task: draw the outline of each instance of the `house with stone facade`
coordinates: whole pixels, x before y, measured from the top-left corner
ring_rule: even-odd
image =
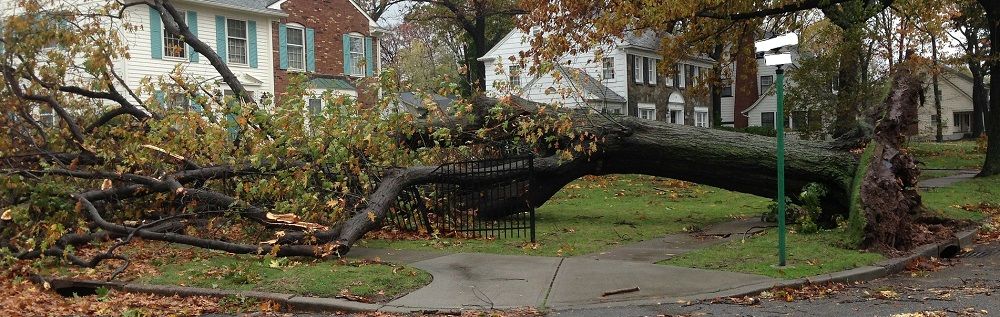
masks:
[[[655,32],[651,31],[628,35],[608,46],[586,52],[565,56],[555,63],[552,71],[539,74],[527,74],[531,66],[517,62],[519,56],[530,49],[525,32],[515,29],[508,34],[479,60],[484,62],[487,70],[486,78],[487,94],[495,96],[513,94],[532,101],[556,104],[583,112],[602,112],[614,115],[624,115],[679,124],[707,127],[711,125],[711,111],[710,100],[705,96],[695,93],[692,89],[712,66],[713,59],[691,56],[679,60],[675,65],[665,66],[659,53],[661,39]]]
[[[278,98],[285,92],[291,76],[302,75],[307,77],[308,108],[314,111],[322,106],[321,96],[328,91],[338,95],[359,96],[359,91],[363,93],[364,79],[375,76],[381,66],[378,52],[379,38],[386,33],[354,0],[272,0],[269,7],[283,12],[287,15],[274,20],[271,26],[273,49],[275,87]]]
[[[939,77],[939,86],[941,93],[941,118],[938,117],[934,104],[934,92],[930,77],[924,78],[924,103],[918,107],[918,124],[915,137],[926,140],[933,140],[936,136],[936,125],[941,122],[943,140],[953,140],[970,137],[973,117],[972,76],[950,67],[943,67]],[[775,113],[777,102],[775,82],[775,66],[765,66],[763,60],[758,60],[755,73],[739,73],[739,68],[734,67],[732,72],[737,78],[734,84],[722,88],[721,117],[723,125],[736,128],[755,127],[775,127]],[[796,129],[829,121],[833,118],[822,118],[820,114],[802,111],[793,111],[785,117],[789,133],[795,133]],[[786,73],[786,88],[795,84],[795,70],[798,64],[785,65]],[[794,61],[798,57],[793,51]]]

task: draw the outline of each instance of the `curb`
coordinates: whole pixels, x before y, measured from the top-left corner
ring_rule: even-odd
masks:
[[[975,239],[978,233],[978,229],[972,229],[954,233],[952,239],[940,242],[920,246],[914,249],[910,255],[885,260],[870,266],[864,266],[844,271],[785,281],[777,283],[765,283],[744,287],[735,292],[725,294],[717,297],[734,297],[754,295],[777,287],[797,287],[809,284],[819,284],[833,282],[846,283],[868,281],[884,277],[904,271],[910,263],[920,258],[939,257],[942,253],[952,252],[956,253],[975,244]]]
[[[375,312],[414,313],[429,312],[423,309],[377,304],[361,303],[343,299],[300,296],[292,294],[214,289],[193,287],[156,285],[132,283],[55,278],[46,278],[55,288],[64,287],[105,287],[122,291],[172,296],[207,296],[216,297],[239,296],[272,301],[280,304],[283,308],[296,311],[321,312],[337,311],[348,312]],[[706,300],[715,298],[749,296],[778,287],[798,287],[809,284],[819,284],[831,282],[858,282],[872,280],[901,272],[912,262],[920,258],[937,257],[944,253],[954,254],[974,245],[978,230],[972,229],[955,233],[952,239],[915,248],[910,255],[884,260],[873,265],[860,267],[844,271],[803,278],[747,285],[728,290],[693,296],[685,299],[691,301]],[[668,302],[663,299],[643,299],[639,300],[574,305],[570,307],[545,307],[554,310],[591,307],[604,307],[658,304]]]

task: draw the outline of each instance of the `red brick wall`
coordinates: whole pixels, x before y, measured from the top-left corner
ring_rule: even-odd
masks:
[[[279,41],[278,36],[278,23],[296,23],[315,30],[314,44],[315,50],[316,74],[327,75],[343,75],[343,34],[356,32],[369,37],[369,26],[367,18],[348,0],[289,0],[282,4],[282,8],[289,16],[272,24],[272,34],[275,80],[275,93],[279,96],[285,92],[288,83],[289,75],[285,70],[280,69]]]

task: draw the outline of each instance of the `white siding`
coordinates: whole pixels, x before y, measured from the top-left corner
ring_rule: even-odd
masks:
[[[256,33],[258,66],[254,68],[245,65],[227,64],[236,76],[243,82],[247,89],[256,92],[256,97],[265,92],[273,94],[274,88],[271,21],[269,17],[204,6],[183,5],[177,8],[181,10],[192,10],[197,12],[198,20],[197,25],[199,38],[211,47],[216,50],[216,14],[236,19],[256,21]],[[206,80],[220,79],[219,74],[205,56],[200,56],[198,62],[191,62],[165,57],[161,60],[153,59],[150,52],[151,48],[149,29],[150,21],[148,6],[135,6],[127,10],[126,17],[130,22],[144,27],[132,32],[126,32],[124,37],[129,49],[131,59],[125,61],[125,78],[130,87],[138,87],[143,78],[155,78],[169,74],[179,64],[185,64],[186,74]],[[246,74],[263,82],[258,86],[253,86],[246,81]],[[227,56],[221,56],[225,61]]]
[[[498,84],[505,84],[509,81],[507,71],[509,66],[514,65],[521,54],[529,49],[526,35],[516,28],[483,57],[486,70],[486,78],[487,94],[493,96],[503,93],[496,88]],[[603,78],[603,60],[596,60],[595,56],[596,50],[563,57],[559,62],[561,66],[583,69],[591,76],[622,96],[626,97],[626,55],[622,50],[609,47],[605,49],[604,57],[614,57],[615,71],[615,78]],[[530,100],[538,102],[549,102],[560,101],[566,106],[580,105],[581,100],[562,100],[558,94],[545,93],[550,87],[557,90],[565,90],[573,88],[565,79],[556,83],[550,73],[539,76],[528,75],[527,70],[531,68],[532,63],[526,63],[521,76],[522,88],[534,81],[534,85],[526,90],[521,95]],[[498,69],[499,64],[503,69]]]
[[[939,80],[939,85],[941,92],[942,117],[944,124],[943,135],[946,140],[959,139],[964,136],[959,128],[954,126],[953,118],[955,112],[973,112],[973,101],[971,97],[972,83],[945,70]],[[925,103],[919,109],[919,137],[923,139],[935,139],[937,130],[931,117],[936,114],[934,101],[934,93],[931,79],[926,79],[925,96]]]

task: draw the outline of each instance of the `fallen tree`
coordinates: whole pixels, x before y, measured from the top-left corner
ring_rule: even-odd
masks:
[[[0,220],[0,247],[23,259],[63,255],[74,265],[93,266],[107,259],[124,260],[114,250],[137,237],[243,254],[322,257],[345,254],[365,234],[376,229],[403,191],[414,185],[437,183],[459,184],[512,177],[501,173],[474,176],[445,173],[433,155],[463,148],[488,146],[499,140],[517,140],[529,144],[537,156],[534,167],[538,188],[530,194],[530,204],[541,206],[568,183],[584,175],[641,174],[673,178],[766,197],[776,195],[774,138],[625,117],[579,114],[513,97],[497,99],[481,98],[457,103],[454,111],[421,121],[405,115],[382,116],[392,103],[391,97],[371,106],[336,97],[326,98],[333,106],[322,116],[305,117],[295,85],[270,114],[261,112],[257,101],[198,95],[213,88],[191,83],[177,72],[170,79],[205,106],[202,113],[174,113],[152,98],[142,99],[128,87],[120,87],[109,57],[93,77],[111,79],[96,92],[37,76],[31,47],[17,47],[17,32],[8,30],[7,49],[3,54],[4,113],[16,113],[19,119],[0,118],[12,137],[4,145],[6,198],[0,204],[5,210]],[[905,152],[900,151],[901,126],[911,123],[898,115],[916,110],[920,83],[901,65],[891,94],[878,113],[874,139],[881,151],[871,167],[859,166],[860,148],[844,148],[842,144],[866,144],[872,135],[854,134],[855,139],[833,142],[789,141],[786,148],[787,192],[796,193],[814,182],[827,188],[823,203],[827,222],[845,214],[856,197],[852,192],[858,168],[869,168],[864,181],[864,197],[900,197],[909,199],[895,206],[862,199],[868,219],[900,219],[891,226],[869,226],[864,246],[903,250],[910,244],[892,233],[904,232],[919,205],[911,186],[917,173]],[[187,228],[218,218],[232,220],[236,225],[259,226],[269,233],[266,241],[243,240],[188,232]],[[211,60],[234,91],[243,91],[238,79],[208,46],[191,36],[183,40]],[[121,239],[110,249],[88,260],[74,257],[68,246],[109,238]],[[160,11],[168,30],[180,34],[189,32],[169,0],[143,3]],[[46,129],[30,114],[36,106],[53,107],[67,129]],[[79,42],[60,43],[68,47],[115,34],[81,27]],[[86,114],[94,99],[103,99],[116,106],[95,116]],[[390,166],[371,188],[365,186],[373,169]],[[239,134],[230,134],[233,124],[220,119],[233,114]],[[243,107],[219,113],[234,101]],[[383,83],[386,95],[393,96],[393,86]],[[42,15],[27,15],[23,19],[39,19]]]

